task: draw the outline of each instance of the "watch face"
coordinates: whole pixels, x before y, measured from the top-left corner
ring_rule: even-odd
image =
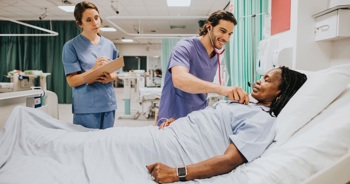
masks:
[[[185,167],[180,167],[182,168],[178,168],[178,176],[181,177],[185,177],[187,175],[187,171]]]

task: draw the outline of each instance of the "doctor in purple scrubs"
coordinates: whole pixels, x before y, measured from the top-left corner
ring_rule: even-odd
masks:
[[[213,83],[214,77],[220,64],[219,59],[220,54],[216,49],[222,49],[226,43],[230,40],[230,37],[233,33],[233,29],[237,22],[233,14],[229,11],[219,10],[210,15],[205,24],[200,28],[199,37],[192,37],[183,39],[178,42],[174,48],[169,59],[163,87],[158,115],[158,126],[165,122],[171,118],[177,119],[186,115],[193,111],[203,109],[208,105],[207,98],[207,93],[216,93],[222,96],[226,96],[230,100],[236,100],[240,103],[248,104],[249,100],[249,95],[241,88],[224,86],[220,84]],[[219,80],[221,78],[219,69]]]

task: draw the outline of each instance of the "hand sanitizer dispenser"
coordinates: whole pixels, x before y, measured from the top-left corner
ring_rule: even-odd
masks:
[[[274,50],[272,54],[272,61],[273,67],[280,66],[285,66],[289,68],[292,68],[292,62],[293,48],[291,47],[285,47],[285,48]]]

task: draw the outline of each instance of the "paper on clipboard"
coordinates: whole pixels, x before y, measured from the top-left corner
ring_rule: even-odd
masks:
[[[123,67],[124,65],[124,61],[123,56],[120,57],[110,62],[99,68],[95,70],[90,73],[89,73],[82,77],[84,81],[89,84],[93,83],[95,79],[99,76],[103,75],[103,73],[110,73],[114,72],[119,69]]]

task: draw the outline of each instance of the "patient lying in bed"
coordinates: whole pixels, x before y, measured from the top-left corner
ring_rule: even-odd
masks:
[[[26,183],[30,181],[38,183],[155,183],[151,179],[159,183],[206,178],[229,172],[245,162],[249,162],[260,156],[273,140],[275,134],[273,129],[275,118],[288,101],[306,80],[306,75],[282,67],[270,71],[260,80],[254,84],[252,95],[258,102],[244,105],[228,101],[221,101],[203,110],[194,112],[173,122],[170,126],[160,129],[156,126],[130,128],[126,127],[112,128],[104,130],[89,129],[56,120],[35,109],[23,108],[16,108],[6,123],[5,128],[0,134],[0,181],[7,183]],[[186,173],[180,173],[180,179],[176,168],[185,166]]]

